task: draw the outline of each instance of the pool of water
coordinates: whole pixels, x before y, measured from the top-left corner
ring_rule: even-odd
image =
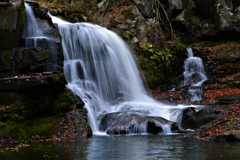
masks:
[[[170,159],[179,160],[198,160],[209,159],[213,160],[224,159],[238,159],[240,156],[240,142],[233,142],[229,143],[225,142],[208,142],[189,139],[184,138],[184,135],[133,135],[131,136],[96,136],[83,140],[56,142],[30,142],[28,147],[22,147],[17,150],[19,151],[7,151],[3,153],[0,153],[0,160],[34,160],[47,159],[70,160],[85,160],[83,159],[92,160],[90,159],[99,160],[156,160],[166,160]],[[13,144],[7,147],[12,147],[15,145]]]

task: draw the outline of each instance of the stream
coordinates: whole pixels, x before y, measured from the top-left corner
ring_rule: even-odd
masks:
[[[28,147],[19,148],[18,151],[7,151],[3,153],[0,153],[0,160],[38,160],[47,159],[70,160],[85,160],[83,159],[92,160],[133,160],[131,159],[140,160],[152,160],[156,159],[161,160],[161,159],[166,160],[170,159],[173,160],[205,160],[209,159],[213,160],[224,159],[238,159],[240,156],[240,142],[210,142],[193,140],[193,139],[184,138],[184,134],[175,134],[171,135],[139,135],[117,136],[94,136],[87,139],[77,140],[73,142],[68,141],[52,142],[30,142]],[[15,146],[12,144],[9,148]]]

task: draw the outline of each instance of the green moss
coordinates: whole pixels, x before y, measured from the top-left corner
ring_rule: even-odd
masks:
[[[217,38],[219,39],[215,39],[211,40],[203,38],[191,36],[190,36],[186,38],[185,38],[182,43],[186,45],[184,46],[189,46],[193,47],[197,46],[195,45],[196,43],[199,47],[199,45],[203,47],[211,47],[221,45],[236,45],[240,44],[240,41],[238,40],[224,40]]]
[[[217,96],[213,99],[218,100],[221,98],[218,96]]]
[[[240,119],[240,118],[235,117],[235,118],[230,119],[230,121],[239,121]]]
[[[188,23],[186,23],[189,29],[197,36],[201,37],[202,35],[203,26],[202,21],[204,20],[205,24],[207,21],[209,28],[208,26],[207,34],[211,34],[210,35],[214,33],[214,25],[217,18],[215,18],[216,13],[216,9],[215,2],[212,1],[214,0],[204,0],[206,1],[202,2],[201,1],[202,5],[195,4],[195,3],[193,0],[184,0],[185,12],[185,19],[186,19]],[[211,17],[211,19],[208,19],[206,18]],[[201,2],[197,1],[196,3],[199,3]],[[209,16],[206,16],[207,15]]]
[[[52,116],[48,117],[40,117],[23,121],[15,121],[9,120],[4,123],[2,121],[1,125],[2,124],[0,128],[0,134],[3,133],[7,133],[12,135],[12,138],[17,139],[29,138],[36,135],[42,136],[45,138],[49,137],[51,136],[50,131],[52,129],[57,125],[56,117]]]
[[[3,38],[5,39],[1,38],[0,43],[0,48],[3,49],[9,49],[13,48],[17,46],[14,37],[15,39],[15,34],[16,32],[12,30],[8,29],[0,29],[0,37],[5,37]]]
[[[20,8],[18,12],[18,16],[17,21],[16,30],[13,30],[14,26],[10,26],[14,24],[14,15],[16,11],[12,6],[10,7],[5,7],[0,9],[3,10],[5,8],[3,16],[4,16],[4,20],[6,18],[8,19],[3,25],[0,21],[1,28],[3,29],[0,29],[0,37],[4,37],[4,39],[0,39],[0,48],[5,49],[10,49],[18,46],[22,36],[22,33],[25,20],[25,7],[23,1],[21,2]],[[1,16],[1,12],[0,14]]]
[[[194,114],[195,116],[196,117],[200,117],[204,115],[204,110],[201,110],[199,111]]]
[[[227,81],[226,84],[226,88],[240,88],[240,81]]]
[[[67,10],[71,12],[80,12],[85,13],[87,8],[86,4],[85,4],[84,0],[80,0],[76,1],[73,3],[72,4],[70,3],[67,4]]]
[[[118,12],[123,16],[126,21],[128,19],[135,20],[136,16],[134,15],[132,10],[126,10]]]
[[[16,92],[0,92],[0,106],[1,104],[10,105],[14,103],[13,99],[14,100],[23,99],[21,98],[23,97]],[[3,81],[0,82],[3,83],[3,82],[6,83]]]
[[[48,59],[48,55],[44,52],[38,51],[36,52],[40,60],[43,61]]]

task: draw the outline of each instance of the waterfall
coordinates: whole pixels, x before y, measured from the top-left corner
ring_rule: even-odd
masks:
[[[193,52],[191,48],[187,48],[188,56],[184,63],[184,70],[185,68],[184,75],[184,85],[190,85],[190,87],[188,90],[188,91],[191,96],[191,100],[194,101],[198,101],[202,99],[201,93],[202,95],[202,90],[201,86],[203,82],[207,80],[207,78],[204,73],[204,69],[202,61],[203,60],[199,57],[194,57]]]
[[[53,71],[57,70],[57,48],[55,44],[54,45],[54,40],[49,37],[48,38],[48,34],[45,34],[42,29],[39,28],[38,25],[37,21],[34,15],[34,13],[31,7],[28,3],[25,3],[26,11],[26,19],[24,25],[23,33],[22,37],[25,41],[24,47],[40,47],[44,49],[48,55],[48,63],[45,64],[47,69],[48,70]]]
[[[187,107],[182,105],[177,106],[167,105],[153,99],[147,95],[140,77],[138,70],[131,53],[128,47],[122,39],[115,33],[100,26],[88,23],[70,23],[62,20],[49,14],[52,19],[52,21],[58,25],[58,29],[62,37],[62,43],[64,54],[64,73],[68,82],[67,87],[70,89],[84,101],[85,107],[88,111],[88,120],[94,134],[101,134],[99,128],[100,122],[102,118],[105,115],[113,113],[133,113],[139,117],[161,117],[170,121],[177,122],[178,116],[175,114],[176,110],[180,110]],[[128,119],[122,118],[122,121],[129,119],[129,124],[135,124],[132,130],[134,132],[147,133],[147,122],[142,122],[136,125],[136,119],[127,117]],[[169,133],[171,126],[169,125],[162,124],[164,133]]]

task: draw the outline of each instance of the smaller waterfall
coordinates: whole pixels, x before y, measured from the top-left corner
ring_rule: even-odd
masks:
[[[25,3],[26,11],[26,21],[25,21],[23,33],[22,38],[25,39],[25,43],[24,46],[27,47],[40,47],[44,49],[48,55],[48,62],[46,65],[46,69],[52,71],[58,70],[57,69],[57,48],[55,44],[54,45],[54,40],[48,37],[47,36],[38,26],[38,24],[33,11],[31,7],[28,3]]]
[[[188,56],[184,63],[184,70],[185,68],[184,75],[184,85],[190,85],[188,92],[191,96],[191,100],[194,101],[198,101],[202,99],[201,93],[202,95],[202,90],[201,86],[204,81],[208,79],[207,78],[204,73],[204,69],[202,61],[203,60],[199,57],[194,57],[193,52],[191,48],[187,48]]]
[[[37,22],[34,16],[34,13],[30,5],[26,3],[25,2],[26,11],[26,15],[27,23],[24,24],[24,28],[23,37],[41,37],[42,35],[42,33],[37,24]]]

